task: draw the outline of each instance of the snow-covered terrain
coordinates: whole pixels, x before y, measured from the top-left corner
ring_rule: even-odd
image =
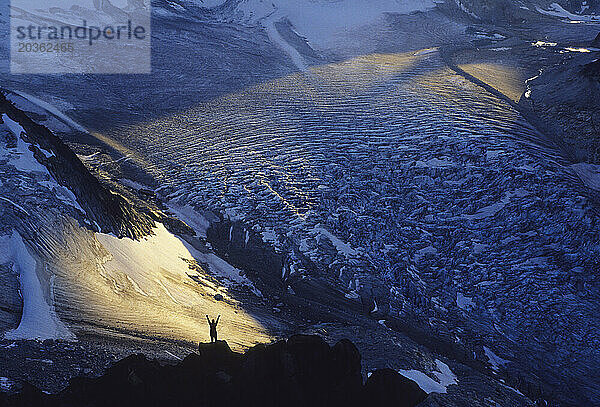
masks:
[[[293,75],[209,102],[169,117],[126,130],[132,140],[146,155],[161,147],[164,154],[155,160],[161,181],[198,210],[218,208],[225,216],[245,223],[250,231],[262,233],[268,243],[311,260],[349,291],[374,299],[380,310],[396,315],[415,309],[430,313],[431,297],[438,297],[446,311],[433,313],[444,321],[458,320],[499,341],[509,343],[535,337],[539,342],[530,346],[563,346],[573,352],[586,352],[586,344],[597,339],[590,325],[597,326],[595,295],[586,289],[599,248],[595,243],[600,237],[591,204],[571,182],[571,168],[556,151],[536,143],[541,137],[519,114],[503,103],[493,102],[484,92],[444,69],[436,53],[367,56],[310,69],[310,76]],[[559,309],[579,322],[554,317]],[[562,367],[572,362],[571,357],[555,361]],[[298,263],[300,274],[307,267]],[[477,298],[476,306],[466,298]]]
[[[484,26],[481,2],[449,2],[461,18],[451,20],[430,2],[284,1],[157,1],[157,21],[153,28],[157,67],[152,76],[134,78],[56,78],[54,83],[13,81],[37,118],[58,129],[79,151],[90,169],[137,194],[155,194],[167,211],[186,223],[195,232],[185,239],[161,223],[145,239],[131,240],[92,230],[74,191],[64,191],[34,156],[28,143],[17,136],[13,146],[0,151],[0,159],[9,171],[1,177],[0,207],[10,215],[11,228],[2,234],[11,237],[15,214],[34,218],[54,205],[72,217],[53,231],[41,230],[60,263],[52,265],[48,274],[55,274],[56,312],[71,321],[98,321],[102,326],[192,341],[203,328],[205,312],[224,314],[224,331],[239,347],[269,338],[268,323],[247,311],[238,299],[240,291],[269,306],[275,315],[282,312],[285,295],[295,296],[294,283],[325,282],[336,288],[349,307],[361,304],[387,339],[395,330],[394,320],[420,319],[426,331],[452,342],[494,381],[509,377],[511,385],[532,394],[560,386],[565,400],[597,400],[600,390],[595,381],[600,354],[589,345],[599,342],[597,258],[600,253],[600,233],[592,190],[600,189],[597,165],[574,162],[518,109],[517,102],[541,68],[534,64],[518,73],[511,64],[463,64],[475,74],[496,69],[501,78],[525,74],[506,99],[499,98],[448,67],[448,53],[458,46],[473,50],[476,59],[486,46],[499,55],[523,53],[545,58],[596,53],[596,48],[571,39],[598,20],[590,8],[567,12],[564,4],[513,4],[530,19],[516,34],[505,27]],[[434,364],[403,362],[394,369],[418,382],[426,392],[453,397],[474,382],[462,379],[464,373],[429,355]],[[235,255],[252,259],[258,242],[286,261],[274,273],[285,292],[272,299],[234,263]],[[211,239],[210,227],[218,223],[223,229],[221,259],[206,245],[191,244]],[[88,150],[85,129],[91,129],[101,148]],[[14,120],[3,118],[13,137],[23,131]],[[38,280],[43,287],[50,287],[47,274]],[[36,200],[26,198],[31,190],[37,191]],[[45,119],[42,110],[48,110],[54,120]],[[39,153],[52,160],[53,151]],[[44,101],[56,100],[59,110]],[[84,304],[75,311],[70,304]]]
[[[113,236],[105,234],[97,234],[95,238],[111,253],[112,258],[104,267],[104,278],[111,279],[118,279],[123,272],[138,294],[148,297],[162,297],[162,290],[175,303],[193,307],[195,296],[187,291],[187,285],[193,285],[190,276],[200,279],[207,286],[208,294],[213,296],[219,294],[229,298],[226,289],[215,284],[201,274],[191,272],[190,262],[197,262],[206,266],[208,273],[232,284],[245,284],[260,297],[260,292],[253,287],[251,282],[239,274],[241,272],[211,253],[202,253],[192,247],[166,230],[160,223],[153,235],[139,241],[135,241],[131,239],[119,239]]]
[[[76,339],[74,333],[88,322],[116,328],[181,339],[196,340],[205,322],[205,314],[223,314],[222,332],[229,333],[233,347],[245,346],[268,338],[257,321],[239,308],[238,301],[229,294],[229,289],[240,289],[260,297],[260,291],[235,268],[208,250],[199,250],[174,235],[159,222],[152,235],[140,240],[119,239],[113,235],[90,231],[92,224],[73,191],[62,185],[40,160],[64,160],[57,151],[48,151],[36,145],[41,156],[35,156],[31,137],[14,115],[3,113],[0,128],[0,183],[2,187],[0,198],[0,267],[8,267],[19,280],[22,311],[19,325],[13,328],[1,326],[5,339]],[[77,321],[76,327],[62,322],[63,317],[72,322]],[[33,193],[36,199],[23,199]]]

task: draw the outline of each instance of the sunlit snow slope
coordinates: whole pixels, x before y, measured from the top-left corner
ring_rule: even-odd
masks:
[[[228,287],[242,286],[253,295],[261,295],[239,271],[208,251],[200,253],[158,223],[150,236],[140,240],[120,239],[111,234],[92,231],[87,211],[80,206],[81,200],[67,188],[46,167],[51,162],[58,166],[63,158],[58,151],[45,150],[35,142],[38,128],[9,109],[2,116],[0,127],[0,238],[0,270],[5,278],[14,278],[20,282],[20,290],[11,294],[22,296],[22,313],[18,326],[0,325],[6,339],[74,339],[81,330],[101,329],[105,332],[134,333],[180,340],[194,341],[207,339],[205,314],[222,315],[220,329],[236,348],[267,340],[268,336],[260,323],[241,309],[237,300],[230,295]],[[217,293],[223,297],[220,301],[214,300]]]

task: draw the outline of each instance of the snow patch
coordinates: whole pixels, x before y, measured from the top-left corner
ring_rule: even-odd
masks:
[[[348,258],[349,257],[356,256],[357,252],[348,244],[344,242],[327,230],[320,226],[318,226],[313,229],[320,235],[324,236],[330,240],[332,244],[336,247],[337,251],[343,255]]]
[[[360,296],[357,292],[353,290],[348,293],[345,294],[345,297],[349,299],[359,299],[360,297]]]
[[[569,52],[588,53],[600,51],[600,49],[596,48],[581,48],[567,47],[563,49]]]
[[[557,17],[563,18],[569,22],[600,22],[600,16],[579,14],[579,15],[571,13],[563,8],[560,4],[556,3],[552,3],[547,10],[541,9],[540,7],[536,7],[537,11],[542,14]]]
[[[508,363],[509,361],[498,356],[494,353],[491,349],[484,346],[484,348],[483,346],[484,352],[488,359],[493,371],[498,372],[500,368],[501,367]]]
[[[534,46],[539,47],[553,47],[557,46],[557,43],[553,42],[539,41],[537,41],[531,44]]]
[[[447,393],[447,387],[451,385],[456,385],[458,381],[456,376],[447,365],[438,359],[436,359],[436,363],[437,371],[431,372],[435,377],[435,379],[420,371],[416,370],[399,370],[399,373],[408,378],[416,382],[422,390],[428,394],[433,393]]]
[[[475,307],[475,304],[471,297],[464,296],[461,292],[457,292],[457,294],[456,303],[458,307],[464,310],[470,310]]]

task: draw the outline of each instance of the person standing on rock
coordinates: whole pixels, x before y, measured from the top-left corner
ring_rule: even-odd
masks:
[[[209,324],[210,330],[211,343],[213,342],[217,342],[217,325],[219,321],[220,317],[220,314],[215,321],[213,318],[212,322],[207,314],[206,316],[207,320]]]

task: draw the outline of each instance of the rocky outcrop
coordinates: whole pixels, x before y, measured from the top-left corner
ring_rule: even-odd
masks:
[[[583,66],[582,71],[581,71],[583,75],[591,79],[593,79],[597,81],[600,81],[600,60],[597,59],[592,62],[588,63]]]
[[[528,81],[529,89],[519,102],[520,107],[530,110],[540,117],[541,121],[547,124],[549,132],[558,135],[571,161],[596,164],[600,163],[599,133],[600,125],[600,66],[596,52],[564,56],[561,63],[543,70],[542,74]],[[594,42],[599,40],[597,36]]]
[[[595,38],[591,43],[591,46],[594,47],[600,47],[600,33],[598,33],[598,34]]]
[[[198,354],[191,354],[175,366],[164,366],[141,355],[131,356],[116,363],[100,378],[75,378],[67,388],[57,395],[48,395],[30,386],[25,386],[19,394],[13,395],[0,394],[0,405],[15,406],[145,406],[299,406],[388,406],[402,407],[415,406],[426,398],[426,394],[415,383],[388,369],[375,371],[363,385],[361,373],[361,358],[355,346],[348,340],[342,340],[331,347],[318,336],[296,335],[287,340],[268,345],[257,345],[243,354],[233,353],[225,341],[209,344],[200,344]]]
[[[399,374],[395,371],[391,369],[381,369],[374,372],[369,378],[365,386],[363,398],[369,404],[375,406],[413,406],[419,404],[424,398],[424,393],[415,382]]]

